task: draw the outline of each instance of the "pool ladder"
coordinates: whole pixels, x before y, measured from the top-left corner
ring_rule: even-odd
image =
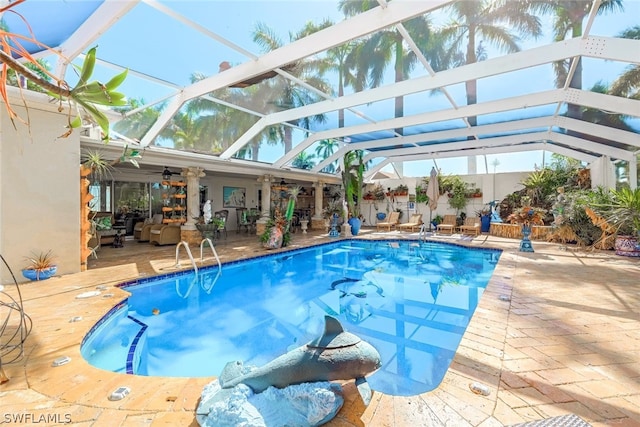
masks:
[[[189,295],[192,288],[195,283],[199,278],[202,283],[203,276],[199,276],[199,271],[188,244],[186,241],[181,241],[176,246],[176,259],[175,268],[180,268],[179,257],[179,249],[183,245],[195,272],[195,276],[186,293],[182,295],[178,288],[178,282],[176,282],[176,291],[180,297],[186,298]],[[206,241],[211,249],[218,266],[218,270],[216,276],[209,287],[204,285],[206,284],[201,283],[201,287],[209,294],[221,274],[221,263],[219,257],[211,239],[205,237],[200,244],[200,261],[204,262],[204,244]]]

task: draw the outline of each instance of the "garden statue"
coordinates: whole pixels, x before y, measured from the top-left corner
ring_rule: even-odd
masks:
[[[563,224],[564,220],[564,215],[566,204],[566,197],[564,194],[564,187],[558,187],[557,190],[558,195],[556,197],[556,201],[553,205],[552,210],[554,217],[554,225],[559,226]]]
[[[313,387],[320,394],[318,402],[302,405],[298,402],[295,406],[304,406],[310,411],[315,410],[328,400],[332,402],[330,412],[332,418],[342,405],[339,385],[327,383],[328,381],[356,379],[356,385],[365,405],[369,405],[371,398],[371,390],[364,377],[381,367],[380,355],[375,348],[355,335],[345,332],[339,321],[331,316],[325,316],[325,328],[322,335],[306,344],[278,357],[260,368],[245,367],[240,361],[230,362],[224,368],[219,378],[205,388],[196,413],[200,425],[208,425],[207,420],[213,416],[222,416],[220,408],[235,407],[232,412],[238,412],[237,405],[227,403],[242,394],[257,398],[261,396],[279,393],[277,389],[303,387]],[[330,419],[328,413],[322,415],[322,424]],[[327,392],[336,394],[327,400]],[[285,412],[293,409],[283,407],[280,411]],[[306,425],[320,425],[320,423],[310,423]],[[334,405],[339,401],[340,405]]]
[[[212,214],[211,201],[207,200],[204,205],[203,208],[203,215],[204,223],[207,224],[211,222]]]

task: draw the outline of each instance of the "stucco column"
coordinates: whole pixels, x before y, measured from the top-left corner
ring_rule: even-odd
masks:
[[[196,218],[200,217],[200,197],[199,186],[200,178],[205,176],[204,169],[199,167],[190,167],[182,169],[181,176],[186,177],[187,183],[187,212],[186,223],[181,228],[181,240],[188,242],[190,244],[198,245],[200,242],[202,237],[200,232],[196,228]]]
[[[273,176],[269,175],[264,175],[258,178],[258,182],[260,182],[262,187],[261,190],[261,217],[256,222],[256,234],[261,235],[264,231],[266,227],[266,224],[270,218],[271,189],[271,184],[273,181]]]
[[[313,183],[313,186],[315,190],[315,200],[314,213],[311,219],[311,230],[321,230],[326,229],[325,219],[323,216],[323,197],[324,181],[318,181]]]
[[[313,182],[313,186],[315,189],[315,201],[314,212],[313,219],[322,219],[323,217],[322,210],[323,212],[323,197],[324,181]]]

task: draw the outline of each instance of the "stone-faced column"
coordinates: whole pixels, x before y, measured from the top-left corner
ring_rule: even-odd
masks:
[[[323,210],[323,199],[324,181],[313,182],[313,184],[315,191],[315,205],[314,214],[311,220],[311,230],[321,230],[326,228],[325,219],[322,212]]]
[[[195,218],[201,217],[200,208],[200,197],[199,186],[200,178],[205,176],[204,169],[199,167],[189,167],[187,168],[183,168],[181,175],[187,178],[187,215],[186,222],[181,228],[181,240],[187,241],[190,244],[199,245],[201,240],[202,240],[200,232],[196,229],[196,222]]]
[[[273,181],[273,176],[269,175],[264,175],[258,178],[258,182],[260,182],[262,187],[261,190],[261,218],[256,221],[256,234],[261,235],[265,231],[267,222],[270,218],[271,190],[271,184]]]

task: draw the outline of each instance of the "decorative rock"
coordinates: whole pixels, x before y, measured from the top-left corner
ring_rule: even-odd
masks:
[[[290,425],[301,426],[319,426],[331,420],[337,413],[343,405],[342,388],[337,384],[326,382],[305,383],[291,386],[281,389],[270,387],[262,393],[254,394],[250,387],[240,384],[230,389],[221,389],[217,379],[203,388],[200,403],[196,412],[196,419],[201,426],[208,427],[233,427],[241,425],[247,427],[261,427]],[[221,400],[219,394],[226,395]]]

